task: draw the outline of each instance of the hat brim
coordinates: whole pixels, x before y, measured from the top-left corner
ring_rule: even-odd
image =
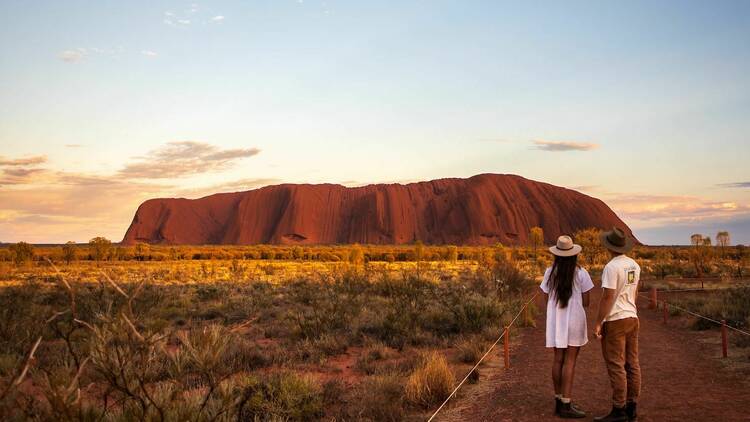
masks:
[[[625,241],[625,245],[621,246],[614,245],[609,241],[607,237],[612,232],[607,231],[600,233],[600,241],[603,246],[608,249],[615,252],[620,253],[626,253],[633,249],[634,245],[632,239],[626,236]]]
[[[580,253],[582,249],[581,245],[574,244],[572,248],[567,250],[563,250],[556,247],[558,246],[553,246],[549,248],[550,253],[557,256],[564,257],[574,256]]]

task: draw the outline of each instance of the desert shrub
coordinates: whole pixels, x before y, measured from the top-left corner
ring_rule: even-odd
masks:
[[[487,345],[481,336],[472,336],[462,340],[456,344],[457,354],[458,361],[468,364],[476,364],[486,351]]]
[[[447,397],[453,389],[455,378],[444,356],[436,352],[434,352],[425,356],[422,364],[408,377],[405,388],[405,396],[408,401],[416,405],[428,408],[439,403]]]
[[[397,375],[376,375],[365,378],[357,387],[355,391],[355,395],[357,402],[356,411],[356,415],[360,418],[366,421],[400,421],[404,419],[405,413],[404,388],[402,378]]]
[[[716,320],[726,320],[728,325],[740,328],[748,326],[748,318],[750,318],[750,287],[743,287],[724,290],[712,293],[711,296],[706,296],[686,298],[676,300],[677,305]],[[693,328],[699,330],[717,328],[716,324],[701,318],[696,318],[693,324]]]
[[[316,419],[323,415],[323,406],[324,402],[322,389],[309,377],[301,377],[293,373],[275,373],[262,380],[250,378],[244,389],[239,407],[239,420],[270,421],[274,420],[297,421],[306,421]]]
[[[34,259],[34,247],[26,242],[19,242],[12,245],[9,248],[10,253],[14,262],[18,265],[26,263]]]
[[[272,357],[255,343],[245,338],[237,336],[232,339],[228,345],[225,357],[227,363],[231,368],[231,372],[249,371],[270,365],[273,361]]]
[[[386,359],[392,358],[393,354],[387,346],[379,342],[374,342],[364,348],[355,365],[356,369],[368,375],[374,374],[384,367],[378,363],[381,363]]]

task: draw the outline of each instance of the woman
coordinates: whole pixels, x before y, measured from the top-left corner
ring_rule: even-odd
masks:
[[[570,236],[559,236],[556,245],[548,248],[555,257],[552,266],[545,271],[543,282],[540,287],[545,294],[547,304],[546,327],[546,347],[554,350],[552,376],[555,393],[555,414],[563,418],[583,418],[587,415],[571,403],[571,393],[576,361],[580,348],[588,342],[586,315],[584,308],[589,305],[589,292],[594,286],[589,274],[577,264],[577,256],[581,251],[581,246],[574,244]]]

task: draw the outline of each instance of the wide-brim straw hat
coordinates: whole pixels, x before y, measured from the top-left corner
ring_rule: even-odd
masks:
[[[549,248],[549,251],[554,255],[564,257],[568,257],[576,255],[580,253],[582,249],[581,245],[574,244],[570,236],[564,235],[558,238],[556,245]]]
[[[613,227],[613,229],[609,231],[605,231],[600,234],[600,240],[602,245],[608,249],[618,253],[627,253],[633,248],[633,242],[620,227]]]

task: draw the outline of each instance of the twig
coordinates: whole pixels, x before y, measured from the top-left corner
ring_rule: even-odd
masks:
[[[48,324],[50,323],[60,316],[61,316],[71,311],[69,310],[64,310],[66,311],[61,311],[57,312],[47,319],[46,322]]]
[[[104,276],[106,281],[107,281],[114,287],[116,291],[129,300],[129,296],[111,279],[105,272],[100,270],[100,274]]]
[[[133,332],[140,341],[145,341],[144,337],[138,332],[136,328],[133,324],[127,317],[125,313],[121,313],[121,316],[129,326]]]

